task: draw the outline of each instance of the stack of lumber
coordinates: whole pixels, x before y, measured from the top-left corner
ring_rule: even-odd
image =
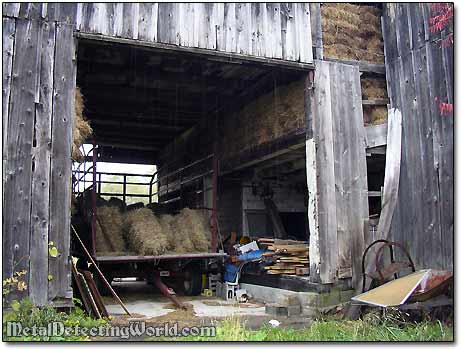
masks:
[[[307,275],[309,272],[309,247],[307,242],[301,241],[263,238],[259,238],[258,242],[261,247],[267,248],[267,252],[263,253],[263,255],[270,264],[264,267],[268,274],[280,274],[303,275]]]

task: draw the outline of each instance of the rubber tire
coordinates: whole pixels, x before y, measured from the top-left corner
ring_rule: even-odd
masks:
[[[201,294],[202,290],[202,275],[201,270],[198,266],[193,264],[189,264],[186,268],[184,272],[183,286],[184,294],[187,296],[196,296]]]

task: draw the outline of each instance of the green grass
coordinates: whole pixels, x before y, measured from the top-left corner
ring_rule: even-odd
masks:
[[[297,329],[275,328],[269,326],[265,326],[256,331],[247,330],[238,317],[223,320],[216,329],[216,337],[209,338],[201,337],[195,337],[179,338],[176,340],[187,341],[302,341],[372,341],[379,342],[402,341],[453,341],[453,328],[445,325],[438,321],[434,322],[424,322],[416,324],[411,323],[401,326],[389,323],[383,323],[376,325],[361,320],[351,321],[323,320],[315,321],[310,327],[303,329]],[[163,338],[162,340],[175,340],[171,338]],[[149,338],[149,340],[160,340],[157,338]]]

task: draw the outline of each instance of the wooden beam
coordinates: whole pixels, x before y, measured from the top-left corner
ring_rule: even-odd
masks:
[[[358,65],[359,67],[359,71],[361,72],[378,74],[379,75],[385,75],[386,73],[384,64],[375,64],[362,61],[352,60],[346,60],[331,58],[325,57],[324,60],[327,61],[340,63],[354,65]]]
[[[305,136],[304,129],[300,129],[293,132],[293,134],[287,135],[273,141],[258,146],[244,152],[233,157],[221,162],[226,164],[224,168],[220,170],[220,175],[224,175],[235,171],[250,167],[262,162],[290,152],[305,147]]]
[[[126,120],[133,120],[129,117],[121,118],[117,120],[99,119],[91,118],[91,125],[113,126],[118,127],[121,129],[125,129],[125,127],[129,127],[147,129],[158,129],[164,132],[172,132],[170,131],[176,132],[184,130],[184,126],[174,126],[162,124],[146,122],[145,120],[139,122],[129,121],[123,121]]]
[[[362,105],[368,105],[375,106],[384,105],[384,106],[389,104],[390,102],[388,98],[377,98],[375,99],[368,99],[362,100]]]
[[[161,149],[161,146],[156,146],[148,144],[142,144],[126,143],[113,141],[106,139],[99,139],[96,141],[98,145],[105,146],[109,146],[115,148],[127,149],[140,150],[146,150],[153,151]]]
[[[96,40],[110,44],[113,43],[125,44],[139,47],[147,49],[155,49],[167,53],[182,53],[196,56],[198,55],[205,59],[212,60],[225,63],[234,64],[263,65],[270,67],[291,69],[301,71],[310,70],[314,69],[313,64],[307,63],[301,63],[292,61],[282,60],[252,56],[242,54],[211,50],[198,48],[184,47],[173,45],[135,40],[88,33],[76,32],[76,37],[82,40]]]

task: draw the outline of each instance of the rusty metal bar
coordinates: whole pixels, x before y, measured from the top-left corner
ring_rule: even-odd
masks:
[[[177,298],[175,293],[172,289],[167,287],[161,280],[160,275],[158,271],[154,271],[153,282],[155,285],[163,295],[169,299],[179,308],[183,309],[187,309],[185,305]]]

